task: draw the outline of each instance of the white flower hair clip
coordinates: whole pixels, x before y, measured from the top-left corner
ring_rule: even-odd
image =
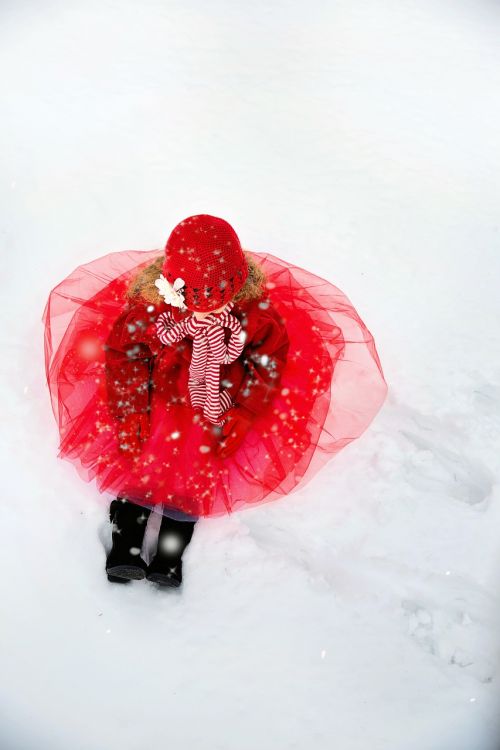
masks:
[[[175,280],[172,286],[162,273],[159,278],[155,280],[155,284],[159,291],[160,295],[164,297],[166,303],[184,310],[185,308],[183,292],[179,291],[184,287],[185,283],[183,279],[179,277],[175,279]]]

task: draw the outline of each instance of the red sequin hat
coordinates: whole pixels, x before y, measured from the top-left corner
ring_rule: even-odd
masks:
[[[248,265],[237,234],[228,222],[221,218],[204,214],[190,216],[183,220],[172,230],[165,247],[165,258],[162,273],[171,285],[180,277],[186,283],[181,290],[186,308],[199,312],[207,312],[223,306],[233,298],[245,283],[249,273]]]

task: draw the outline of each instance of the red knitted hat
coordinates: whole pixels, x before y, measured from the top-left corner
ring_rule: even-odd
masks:
[[[165,259],[162,271],[168,282],[173,285],[177,278],[184,280],[185,284],[181,291],[187,308],[199,312],[206,312],[217,309],[231,300],[243,286],[249,274],[249,268],[237,234],[228,222],[221,218],[204,214],[190,216],[183,220],[172,230],[165,247]]]

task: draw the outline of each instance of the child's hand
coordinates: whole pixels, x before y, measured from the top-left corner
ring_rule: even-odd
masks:
[[[167,333],[170,329],[175,323],[173,316],[170,310],[168,310],[159,314],[155,322],[155,326],[158,337],[161,338],[162,334]]]
[[[129,414],[118,424],[117,433],[119,450],[122,454],[131,456],[140,453],[142,448],[142,442],[148,438],[150,428],[149,415],[145,413],[139,414],[138,413]]]
[[[222,427],[222,431],[221,438],[216,450],[216,455],[221,458],[226,458],[235,452],[241,443],[252,423],[252,419],[244,412],[235,405],[228,414],[226,421]]]

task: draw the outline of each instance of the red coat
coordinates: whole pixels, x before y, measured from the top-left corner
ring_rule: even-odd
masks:
[[[187,315],[164,302],[156,305],[140,302],[131,305],[116,321],[106,344],[106,378],[109,408],[117,421],[131,413],[149,414],[151,409],[169,399],[189,404],[188,383],[188,370],[191,359],[192,339],[188,337],[171,346],[164,346],[158,339],[155,322],[161,312],[170,310],[176,322]],[[282,371],[286,363],[289,341],[285,324],[270,302],[262,298],[235,303],[232,314],[239,319],[246,334],[246,344],[238,360],[220,367],[220,382],[228,390],[234,403],[252,420],[267,409],[279,387]],[[152,398],[153,391],[162,398]]]

